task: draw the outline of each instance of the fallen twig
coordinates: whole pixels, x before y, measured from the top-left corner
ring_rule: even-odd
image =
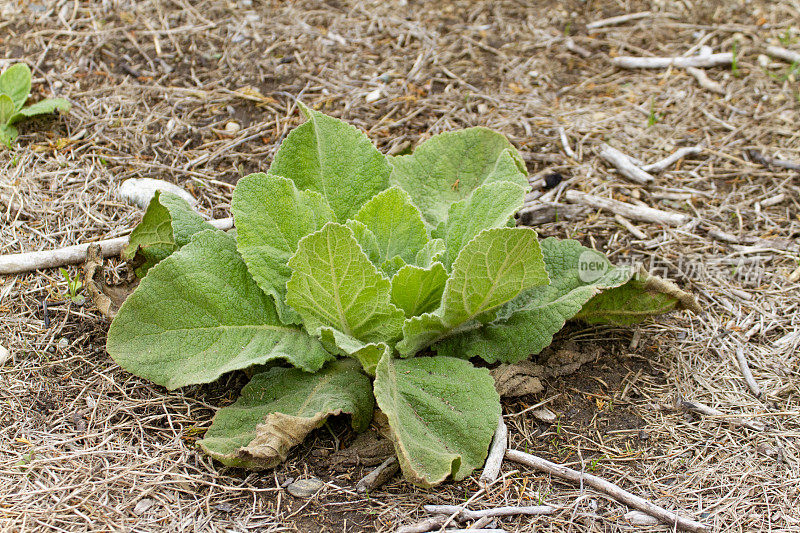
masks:
[[[559,127],[558,129],[561,143],[565,154],[572,159],[577,161],[578,159],[576,155],[569,145],[569,141],[566,134],[564,127]]]
[[[723,412],[711,407],[696,401],[690,401],[678,396],[676,399],[676,407],[689,411],[713,417],[722,417],[732,425],[744,427],[757,431],[763,431],[766,427],[764,423],[756,420],[748,420],[740,418],[726,416]]]
[[[781,47],[775,46],[769,46],[765,49],[769,55],[773,56],[791,63],[800,63],[800,52],[795,52]]]
[[[693,76],[701,87],[705,89],[718,94],[725,95],[726,91],[721,84],[709,78],[703,70],[693,67],[687,67],[687,72]]]
[[[586,49],[575,43],[575,41],[571,38],[567,38],[565,41],[565,47],[569,50],[579,55],[584,58],[588,58],[592,56],[592,52]]]
[[[442,527],[448,519],[448,517],[444,515],[439,515],[422,520],[419,522],[401,527],[397,529],[396,533],[425,533]]]
[[[689,147],[683,147],[678,149],[667,157],[652,164],[639,166],[641,169],[647,172],[659,172],[668,168],[681,159],[689,155],[695,155],[701,153],[704,149],[700,146],[693,146]]]
[[[689,67],[705,68],[732,64],[733,58],[733,54],[729,52],[721,53],[683,57],[645,57],[623,56],[611,58],[611,63],[616,66],[627,69],[648,68],[666,68],[671,66],[684,68]]]
[[[683,214],[664,211],[644,206],[639,206],[607,198],[592,195],[578,191],[571,190],[566,192],[566,199],[571,202],[598,209],[603,209],[619,215],[628,219],[667,225],[679,226],[684,224],[691,220],[689,216]]]
[[[86,253],[89,246],[96,244],[101,247],[103,257],[110,257],[119,255],[130,237],[125,236],[116,238],[89,243],[85,243],[52,250],[19,253],[0,256],[0,274],[4,275],[21,273],[41,269],[57,267],[69,264],[78,264],[86,261]],[[209,223],[221,230],[227,230],[233,228],[233,218],[210,220]]]
[[[518,223],[521,225],[533,226],[561,220],[567,220],[575,218],[583,212],[584,208],[579,206],[554,202],[545,202],[535,201],[525,205],[517,214]]]
[[[381,486],[394,476],[400,468],[398,460],[395,456],[391,456],[360,480],[356,486],[356,491],[360,493],[368,492]]]
[[[752,373],[746,358],[742,347],[741,346],[736,349],[736,357],[742,373],[745,380],[752,393],[757,397],[760,397],[762,392]]]
[[[632,160],[628,156],[616,149],[606,144],[602,144],[598,151],[598,155],[618,169],[621,174],[632,181],[642,184],[648,184],[654,181],[654,177],[634,164]]]
[[[793,161],[782,160],[763,155],[757,150],[751,150],[753,149],[747,151],[747,155],[754,161],[767,167],[779,167],[794,170],[800,170],[800,164]]]
[[[506,530],[497,528],[482,528],[478,529],[474,528],[468,528],[466,529],[445,529],[445,533],[507,533]]]
[[[508,443],[508,430],[501,414],[489,452],[488,456],[485,462],[484,469],[480,477],[480,481],[484,483],[492,483],[497,480]]]
[[[616,25],[635,20],[646,18],[652,15],[652,11],[644,11],[618,16],[612,17],[595,21],[587,24],[585,29],[590,30],[606,26]]]
[[[673,525],[686,530],[699,533],[704,533],[708,531],[707,527],[702,523],[681,516],[673,512],[658,506],[642,498],[627,491],[612,483],[594,475],[580,472],[551,462],[533,455],[510,449],[505,453],[508,459],[567,480],[589,486],[612,497],[618,501],[647,513],[657,518],[666,524]]]
[[[638,239],[643,240],[648,238],[647,234],[642,231],[625,218],[619,215],[620,214],[615,214],[614,218],[616,222],[623,226],[625,228]]]
[[[549,505],[533,506],[508,506],[479,510],[471,510],[455,505],[425,505],[424,509],[432,514],[449,515],[454,515],[455,520],[459,521],[476,520],[486,517],[496,517],[526,515],[547,515],[555,512],[557,508]]]

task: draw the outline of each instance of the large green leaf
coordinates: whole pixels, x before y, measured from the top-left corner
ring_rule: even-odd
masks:
[[[372,417],[374,402],[370,379],[360,371],[356,361],[345,359],[331,362],[314,374],[291,368],[277,368],[255,375],[243,389],[239,398],[234,404],[219,410],[205,436],[198,444],[210,456],[229,466],[258,470],[273,467],[285,460],[291,447],[302,442],[309,432],[319,427],[332,415],[350,414],[353,429],[359,432],[367,428]]]
[[[15,112],[14,105],[12,98],[6,94],[0,94],[0,126],[6,126],[10,125],[10,121],[13,116]]]
[[[507,226],[513,214],[521,208],[524,203],[525,187],[513,182],[502,181],[484,184],[475,189],[469,197],[450,206],[445,227],[445,237],[446,253],[444,259],[445,265],[449,268],[464,245],[470,241],[483,230],[487,229]]]
[[[591,323],[634,324],[654,315],[678,309],[700,310],[693,297],[670,282],[648,274],[642,270],[635,274],[630,267],[614,267],[603,254],[580,245],[577,241],[549,238],[542,241],[542,251],[551,282],[547,285],[535,288],[523,294],[499,310],[496,319],[480,328],[445,340],[433,347],[438,354],[465,358],[480,357],[489,362],[515,363],[539,352],[550,344],[554,334],[560,330],[569,319],[578,319]]]
[[[285,322],[297,322],[300,318],[285,304],[286,284],[292,274],[287,262],[295,252],[300,239],[320,229],[325,223],[335,220],[335,215],[323,197],[315,191],[299,191],[290,179],[261,173],[247,176],[239,180],[233,195],[232,208],[237,230],[237,247],[255,280],[264,292],[273,297],[281,319]]]
[[[445,286],[442,305],[436,312],[425,314],[407,319],[403,325],[403,340],[397,344],[398,351],[404,356],[412,355],[421,349],[448,336],[478,326],[477,320],[486,321],[491,311],[512,300],[524,291],[549,283],[536,232],[529,228],[497,228],[483,231],[463,248],[453,265],[452,273]]]
[[[308,121],[292,131],[282,143],[272,162],[269,173],[292,179],[299,190],[309,189],[322,193],[341,223],[352,217],[366,201],[388,186],[389,167],[385,158],[364,134],[352,126],[299,104]]]
[[[46,99],[19,110],[10,120],[11,124],[23,119],[43,114],[50,114],[57,110],[65,112],[71,108],[71,104],[68,100],[61,98],[56,98],[52,99]]]
[[[122,253],[122,258],[137,265],[136,274],[139,278],[144,277],[150,268],[189,242],[192,235],[200,231],[214,228],[199,215],[183,198],[171,193],[156,191],[142,220],[131,233],[129,240]]]
[[[417,254],[428,241],[427,231],[419,209],[411,203],[411,199],[405,191],[398,187],[392,187],[378,194],[364,204],[355,216],[355,220],[364,224],[376,238],[380,255],[376,264],[379,265],[398,256],[406,263],[412,263],[415,259]]]
[[[419,207],[427,222],[434,227],[446,219],[449,206],[454,202],[464,199],[481,184],[496,181],[511,181],[524,187],[528,186],[526,170],[520,155],[503,135],[485,128],[477,127],[436,135],[418,146],[412,154],[388,158],[392,169],[390,183],[399,185],[409,193],[415,205]]]
[[[401,268],[394,276],[391,283],[391,299],[393,303],[404,311],[406,318],[434,311],[440,306],[442,296],[448,276],[443,264],[436,262],[429,268],[423,268],[412,265],[407,265]]]
[[[330,327],[363,343],[391,342],[399,337],[403,320],[403,312],[390,302],[390,281],[382,276],[362,250],[349,228],[336,223],[328,223],[320,230],[301,239],[296,254],[288,261],[293,274],[287,284],[287,303],[300,314],[307,329],[317,336],[323,327]]]
[[[447,338],[432,348],[440,355],[468,358],[480,357],[489,362],[515,363],[539,352],[551,343],[554,334],[562,328],[566,321],[574,317],[591,298],[605,288],[620,286],[631,278],[631,270],[627,268],[616,268],[601,254],[580,245],[577,241],[549,238],[541,241],[541,248],[550,283],[536,287],[525,292],[501,308],[495,320],[477,329]]]
[[[23,63],[17,63],[4,71],[0,76],[0,94],[7,94],[11,99],[14,106],[14,111],[19,111],[23,106],[29,95],[31,88],[31,72],[29,67]]]
[[[0,124],[0,142],[7,147],[11,148],[13,141],[18,137],[18,133],[17,129],[13,126],[8,126],[4,124]]]
[[[317,340],[298,328],[281,325],[270,297],[264,294],[252,278],[238,253],[233,239],[220,230],[206,230],[195,234],[190,243],[152,267],[135,291],[126,299],[108,331],[107,350],[114,360],[128,371],[171,389],[191,384],[212,382],[224,373],[277,359],[285,359],[293,365],[308,371],[317,371],[331,356]]]
[[[590,323],[606,323],[620,325],[632,325],[655,315],[666,313],[675,310],[686,309],[699,314],[703,310],[692,295],[684,291],[671,281],[647,273],[644,269],[640,269],[633,278],[625,284],[603,292],[595,296],[585,304],[575,318]]]
[[[499,398],[488,370],[474,367],[467,361],[445,357],[420,357],[402,360],[394,359],[387,355],[381,359],[377,369],[374,390],[378,405],[389,421],[398,458],[406,479],[419,485],[429,487],[442,482],[449,477],[457,481],[464,478],[483,464],[501,413]]]

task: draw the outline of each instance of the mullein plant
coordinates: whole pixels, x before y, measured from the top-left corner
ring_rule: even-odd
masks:
[[[425,488],[450,479],[461,480],[483,464],[502,408],[486,363],[515,363],[543,350],[568,320],[602,323],[631,324],[674,309],[697,309],[693,299],[668,281],[613,265],[603,256],[572,240],[540,239],[532,228],[514,226],[514,214],[523,204],[529,181],[520,155],[503,135],[482,127],[440,134],[420,144],[411,155],[385,156],[357,128],[299,104],[307,121],[292,131],[282,143],[267,173],[252,174],[239,180],[231,202],[236,230],[228,233],[213,228],[176,195],[155,195],[123,254],[143,279],[111,322],[106,349],[125,370],[171,389],[214,381],[227,372],[248,369],[254,374],[235,403],[220,409],[198,447],[225,465],[254,469],[272,468],[287,458],[288,451],[333,415],[349,414],[354,431],[367,429],[377,406],[385,416],[404,476]],[[594,267],[585,275],[587,257]]]

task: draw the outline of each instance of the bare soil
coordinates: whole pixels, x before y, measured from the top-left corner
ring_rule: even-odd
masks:
[[[42,250],[128,234],[142,213],[119,200],[114,192],[127,177],[166,178],[192,192],[205,216],[229,217],[232,188],[240,176],[266,169],[283,136],[301,121],[295,99],[358,125],[387,153],[398,153],[439,132],[481,124],[502,131],[522,151],[533,177],[556,170],[570,180],[565,187],[692,216],[692,222],[678,229],[634,222],[645,238],[636,237],[607,213],[593,210],[536,227],[541,235],[576,238],[621,262],[639,261],[698,295],[704,314],[675,313],[633,328],[569,326],[554,342],[600,343],[603,355],[574,374],[545,382],[544,392],[504,402],[513,446],[603,477],[639,495],[707,523],[712,531],[800,532],[800,287],[796,275],[800,229],[800,173],[760,163],[749,151],[800,163],[800,73],[790,63],[761,55],[771,43],[800,53],[800,5],[794,0],[759,1],[420,1],[102,0],[93,1],[0,1],[0,69],[24,60],[34,69],[33,99],[59,95],[74,102],[70,114],[25,122],[15,150],[0,150],[0,254]],[[355,493],[355,484],[368,469],[332,470],[325,458],[354,440],[345,420],[332,420],[272,472],[250,473],[214,465],[194,448],[216,409],[232,401],[247,378],[235,373],[212,385],[167,392],[119,369],[103,350],[108,323],[94,308],[65,302],[66,279],[55,269],[0,278],[0,344],[12,352],[0,365],[0,531],[391,531],[425,517],[423,503],[470,503],[471,508],[546,502],[561,507],[553,517],[504,518],[496,525],[508,531],[668,531],[668,526],[632,526],[624,517],[627,507],[597,493],[506,462],[500,481],[478,497],[478,476],[425,491],[397,478],[368,496]],[[683,69],[623,71],[608,62],[615,55],[672,56],[695,52],[704,44],[719,52],[736,50],[736,68],[705,69],[726,90],[724,97],[704,89]],[[646,188],[626,181],[597,157],[594,148],[603,141],[646,163],[661,159],[679,147],[703,144],[703,153],[678,162]],[[289,478],[320,477],[327,485],[312,499],[296,499],[282,488]],[[698,418],[673,409],[676,395],[714,406],[727,416]],[[764,393],[757,399],[747,388],[734,356],[742,348]],[[645,17],[588,31],[586,23],[644,10]],[[524,409],[542,401],[559,416],[554,424],[542,423]],[[764,432],[732,425],[730,416],[765,422]],[[575,157],[566,156],[557,128],[563,127]],[[111,280],[124,276],[124,266],[112,261]],[[378,88],[381,98],[368,102],[365,96]],[[576,53],[569,40],[590,53]]]

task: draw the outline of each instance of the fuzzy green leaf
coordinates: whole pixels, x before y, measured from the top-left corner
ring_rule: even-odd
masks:
[[[374,402],[370,379],[360,371],[356,362],[351,360],[337,360],[329,363],[316,373],[310,374],[297,369],[277,368],[255,375],[243,389],[239,398],[234,404],[219,410],[205,436],[198,444],[204,452],[226,465],[257,470],[274,467],[285,459],[291,447],[302,442],[308,433],[319,427],[332,415],[350,414],[353,430],[360,432],[367,428],[372,417]]]
[[[641,268],[632,279],[623,285],[613,288],[595,296],[585,304],[575,318],[590,323],[599,323],[631,326],[655,315],[677,310],[686,309],[698,314],[703,310],[692,295],[684,291],[672,282],[649,274]]]
[[[377,368],[374,390],[378,405],[389,421],[398,458],[405,477],[415,484],[428,488],[450,477],[458,482],[484,463],[501,412],[499,396],[494,387],[494,382],[487,369],[473,367],[468,361],[444,357],[421,357],[403,360],[387,356],[382,358]]]
[[[9,95],[5,94],[0,94],[0,126],[9,126],[11,119],[15,113],[14,104],[12,99]]]
[[[477,326],[475,320],[484,320],[487,313],[512,300],[521,293],[537,286],[547,284],[548,280],[536,232],[529,228],[498,228],[483,231],[463,248],[453,265],[452,273],[445,286],[442,306],[434,313],[425,314],[407,319],[403,328],[403,340],[397,344],[398,351],[404,356],[410,356],[423,348],[448,336]]]
[[[380,254],[378,260],[380,264],[398,256],[406,263],[414,262],[417,254],[428,241],[427,232],[419,209],[412,204],[410,198],[406,192],[398,187],[392,187],[378,194],[364,204],[355,216],[355,220],[363,223],[376,238]]]
[[[11,117],[10,122],[13,123],[23,119],[39,115],[52,113],[57,110],[64,112],[68,112],[71,107],[71,103],[65,99],[59,98],[47,99],[43,100],[19,110],[15,115]]]
[[[343,222],[354,215],[364,203],[388,186],[389,168],[385,158],[364,134],[352,126],[299,104],[308,121],[292,131],[283,142],[275,157],[268,173],[292,179],[299,190],[309,189],[321,193],[335,213],[339,222]]]
[[[320,229],[325,223],[335,220],[335,215],[323,197],[315,191],[299,191],[291,180],[278,176],[259,173],[242,178],[238,183],[233,195],[232,209],[237,230],[237,247],[255,280],[264,292],[273,297],[281,319],[285,322],[298,322],[299,316],[285,304],[286,284],[292,272],[287,263],[290,257],[296,252],[299,241],[304,237]]]
[[[406,318],[434,311],[440,306],[442,297],[447,279],[447,272],[441,263],[435,263],[429,268],[423,268],[412,265],[406,265],[397,272],[392,279],[391,286],[391,298],[393,303],[404,311]]]
[[[156,191],[153,198],[150,202],[142,220],[131,233],[129,240],[122,253],[122,258],[137,265],[135,272],[138,278],[144,277],[150,268],[189,242],[192,235],[200,231],[214,228],[207,222],[182,198],[174,194]]]
[[[428,224],[434,227],[446,219],[450,204],[465,198],[481,184],[496,181],[510,181],[528,188],[527,174],[520,155],[503,135],[485,128],[477,127],[436,135],[418,146],[411,155],[399,156],[388,158],[392,169],[390,183],[399,185],[409,193],[414,204],[419,207]]]
[[[323,327],[330,327],[363,343],[391,342],[400,336],[404,313],[390,302],[390,281],[384,278],[364,253],[348,227],[335,223],[328,223],[320,230],[301,239],[296,254],[288,261],[293,273],[287,285],[287,303],[300,314],[308,331],[317,336]]]
[[[580,245],[577,241],[548,238],[541,242],[542,253],[550,280],[549,284],[536,287],[522,294],[499,310],[494,321],[477,329],[453,336],[432,347],[440,355],[468,358],[480,357],[489,362],[515,363],[539,352],[550,344],[554,334],[562,328],[567,320],[573,318],[590,299],[604,289],[621,285],[631,278],[631,269],[614,267],[603,255]]]
[[[17,129],[13,126],[8,126],[0,123],[0,142],[8,148],[10,149],[14,140],[18,137],[18,133]]]
[[[378,266],[382,265],[380,247],[377,238],[367,226],[361,222],[353,220],[348,220],[345,224],[352,231],[355,238],[373,265]]]
[[[450,267],[464,245],[470,241],[482,230],[507,226],[510,218],[524,205],[525,187],[513,182],[502,181],[484,184],[480,186],[466,199],[451,205],[445,227],[445,237],[446,253],[444,259],[445,266]]]
[[[108,333],[107,350],[118,364],[132,373],[171,389],[191,384],[211,382],[227,372],[278,359],[285,359],[293,365],[308,371],[317,371],[331,356],[319,342],[300,329],[281,324],[271,298],[264,294],[252,278],[238,253],[231,237],[218,230],[206,230],[195,234],[190,243],[152,267],[135,291],[125,300]]]
[[[445,246],[444,239],[438,238],[433,238],[426,243],[416,256],[414,264],[422,268],[428,268],[438,261],[440,263],[445,253]]]
[[[23,63],[17,63],[4,71],[0,76],[0,95],[4,94],[9,96],[13,103],[13,111],[18,111],[22,108],[29,95],[31,88],[31,72],[29,67]]]

